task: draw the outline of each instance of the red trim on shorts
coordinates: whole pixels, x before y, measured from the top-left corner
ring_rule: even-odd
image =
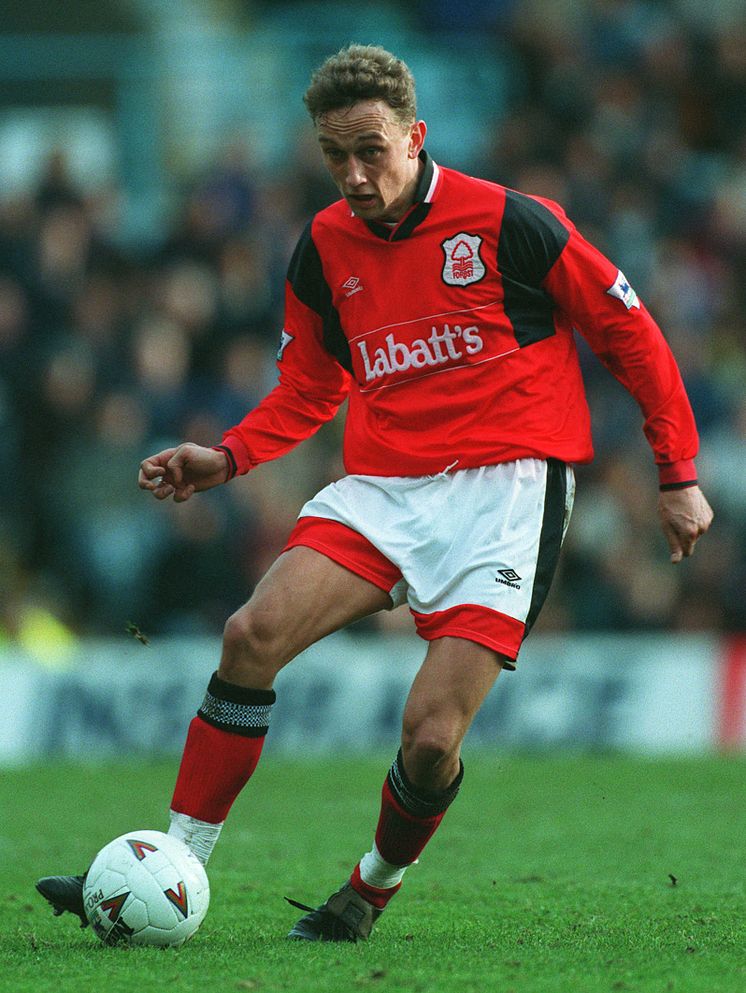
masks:
[[[357,531],[335,520],[311,516],[300,517],[282,551],[298,546],[309,547],[319,552],[388,593],[402,577],[400,570]]]
[[[427,641],[446,636],[460,637],[488,647],[515,661],[524,635],[525,627],[524,623],[508,615],[480,605],[466,604],[427,614],[413,612],[418,634]],[[505,669],[514,669],[516,666],[506,664]]]

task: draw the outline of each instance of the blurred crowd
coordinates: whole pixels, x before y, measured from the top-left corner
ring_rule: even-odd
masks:
[[[214,445],[273,385],[285,271],[294,244],[309,214],[335,197],[306,138],[282,170],[267,174],[253,166],[250,149],[230,144],[174,194],[174,209],[157,245],[123,247],[116,236],[116,190],[81,190],[71,178],[64,147],[52,154],[32,195],[0,199],[0,641],[61,644],[79,635],[152,634],[218,633],[280,549],[301,505],[318,487],[342,474],[337,421],[285,458],[180,506],[159,504],[136,487],[141,458],[184,439]],[[715,525],[692,559],[673,569],[656,520],[656,476],[637,407],[581,342],[582,357],[594,420],[595,463],[578,469],[578,497],[561,568],[538,630],[745,630],[746,620],[746,21],[707,25],[686,18],[675,5],[614,2],[551,5],[519,1],[457,6],[482,36],[487,58],[492,44],[510,50],[515,94],[508,116],[485,122],[485,150],[473,173],[561,202],[583,233],[619,265],[661,325],[679,361],[701,431],[700,480],[716,511]],[[428,4],[432,32],[455,30],[447,15],[457,5]],[[367,622],[373,629],[407,628],[406,610]]]

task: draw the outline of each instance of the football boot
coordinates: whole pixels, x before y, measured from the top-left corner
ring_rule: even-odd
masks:
[[[80,919],[82,928],[87,927],[89,923],[85,913],[83,898],[83,887],[86,875],[77,875],[75,876],[51,876],[40,879],[36,884],[36,889],[53,907],[55,917],[67,912],[77,915]]]
[[[317,908],[312,908],[286,897],[290,904],[308,913],[297,922],[288,934],[288,938],[296,940],[319,941],[355,942],[368,938],[375,922],[382,912],[367,901],[354,890],[348,881],[323,904]]]

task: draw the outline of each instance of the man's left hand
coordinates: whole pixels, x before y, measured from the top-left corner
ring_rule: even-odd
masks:
[[[662,527],[671,551],[670,561],[675,564],[692,554],[697,541],[709,528],[713,518],[713,512],[698,485],[685,488],[659,492],[658,509]]]

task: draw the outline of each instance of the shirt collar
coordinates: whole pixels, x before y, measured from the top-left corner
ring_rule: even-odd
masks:
[[[440,173],[439,167],[424,149],[419,154],[419,158],[424,167],[421,172],[414,195],[414,203],[399,222],[393,226],[374,221],[364,222],[374,235],[387,241],[397,241],[408,237],[427,216],[430,210],[438,184]]]

